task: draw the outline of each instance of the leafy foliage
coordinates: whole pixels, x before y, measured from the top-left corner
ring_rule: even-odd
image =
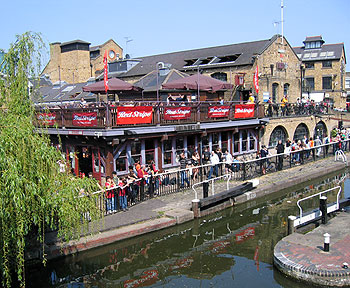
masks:
[[[83,217],[88,210],[92,220],[100,219],[101,213],[97,206],[93,195],[86,197],[79,197],[79,192],[84,188],[85,194],[99,189],[96,182],[89,179],[76,178],[66,172],[60,172],[60,163],[65,163],[65,160],[57,149],[51,145],[45,127],[40,128],[40,134],[33,124],[33,120],[35,115],[28,88],[28,79],[33,77],[40,69],[40,53],[43,43],[39,34],[28,32],[22,35],[17,36],[17,40],[11,47],[5,56],[0,77],[0,248],[0,269],[2,273],[1,278],[3,286],[11,287],[13,275],[17,275],[18,282],[23,287],[25,286],[24,271],[24,259],[28,234],[34,231],[37,239],[41,244],[44,252],[44,238],[46,229],[58,229],[58,236],[66,240],[79,237],[81,231],[87,231],[89,223],[87,217]],[[43,260],[45,263],[45,256],[43,252]]]

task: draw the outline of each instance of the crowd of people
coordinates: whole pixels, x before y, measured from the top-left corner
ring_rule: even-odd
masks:
[[[220,147],[209,151],[208,147],[204,147],[201,156],[198,151],[191,152],[185,151],[180,152],[177,159],[179,166],[179,170],[168,173],[162,173],[166,171],[159,171],[153,161],[146,165],[140,164],[140,161],[136,161],[133,165],[129,166],[129,170],[128,174],[121,177],[117,177],[117,172],[113,172],[111,176],[106,177],[104,197],[105,201],[106,213],[109,214],[118,211],[127,211],[129,207],[138,202],[161,194],[159,189],[161,186],[178,188],[182,189],[190,187],[194,183],[207,179],[212,179],[221,175],[239,172],[243,167],[242,159],[231,154],[226,148],[223,153]],[[311,157],[314,158],[321,157],[322,153],[328,154],[330,148],[333,148],[330,153],[342,148],[343,151],[350,150],[350,142],[341,140],[350,140],[350,130],[336,128],[331,131],[330,136],[325,135],[322,139],[318,135],[314,138],[305,136],[299,140],[286,140],[284,144],[280,139],[275,148],[276,157],[275,170],[283,170],[284,158],[296,165],[300,165]],[[268,147],[262,145],[260,150],[256,153],[257,165],[260,165],[262,174],[266,173],[266,164],[270,163],[270,153]]]

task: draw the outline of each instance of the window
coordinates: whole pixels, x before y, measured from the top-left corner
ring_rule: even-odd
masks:
[[[209,146],[209,139],[208,134],[207,136],[203,136],[202,138],[202,142],[203,152],[205,148],[209,149],[207,150],[210,151]]]
[[[323,138],[327,136],[327,128],[324,122],[320,121],[321,122],[318,122],[315,128],[314,135],[314,139],[316,139],[317,135],[322,141],[323,139]]]
[[[250,130],[249,135],[249,150],[255,150],[256,148],[256,137]]]
[[[272,86],[272,102],[275,103],[276,103],[277,99],[278,91],[278,83],[273,83]]]
[[[305,86],[304,88],[309,91],[314,91],[315,87],[314,81],[314,77],[307,77],[309,78],[305,78]]]
[[[346,89],[350,89],[350,78],[346,78],[345,81],[345,87]]]
[[[139,141],[132,141],[131,144],[131,154],[130,165],[134,165],[135,162],[140,161],[140,163],[142,162],[141,159],[141,142]]]
[[[329,61],[322,61],[322,68],[332,68],[332,61],[328,60]]]
[[[155,149],[154,140],[152,139],[146,139],[145,142],[145,152],[146,164],[150,164],[152,160],[155,161]]]
[[[121,153],[120,153],[119,157],[115,160],[116,171],[127,171],[127,162],[126,149],[125,147]]]
[[[219,133],[212,133],[212,150],[215,151],[218,147],[219,149]]]
[[[314,62],[306,62],[305,64],[305,68],[308,69],[314,69]]]
[[[221,135],[221,144],[222,152],[225,152],[226,150],[230,150],[228,146],[228,132],[222,132]]]
[[[280,139],[281,141],[282,139],[282,143],[285,143],[287,139],[287,133],[284,127],[280,126],[277,126],[273,131],[271,134],[269,141],[269,147],[275,147]]]
[[[301,140],[303,140],[305,135],[308,139],[309,137],[309,133],[308,129],[305,124],[299,124],[295,131],[293,139],[296,141]]]
[[[168,140],[163,141],[163,159],[164,165],[168,165],[172,164],[172,139],[168,139]]]
[[[176,138],[176,155],[178,155],[179,156],[183,151],[184,153],[184,138],[182,137],[178,137],[180,138]]]
[[[322,77],[322,89],[328,89],[328,90],[332,89],[332,77],[330,76],[326,76]]]
[[[218,80],[225,81],[226,83],[227,79],[227,74],[225,73],[220,72],[216,72],[216,73],[211,74],[211,77]]]
[[[235,133],[233,135],[234,146],[233,144],[233,153],[231,154],[237,153],[235,154],[239,153],[240,143],[240,136],[239,132]]]
[[[247,144],[248,140],[248,135],[246,134],[248,134],[246,130],[242,130],[241,133],[242,144],[242,148],[241,151],[244,152],[242,151],[247,151],[247,146],[248,148]]]
[[[284,94],[286,97],[289,93],[289,90],[290,84],[286,83],[284,85]]]

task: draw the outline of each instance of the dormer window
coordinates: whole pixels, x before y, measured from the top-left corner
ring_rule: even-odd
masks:
[[[310,42],[306,42],[305,45],[305,49],[314,49],[321,48],[321,42],[319,41],[314,41]]]

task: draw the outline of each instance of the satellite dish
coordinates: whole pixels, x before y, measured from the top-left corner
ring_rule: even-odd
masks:
[[[126,54],[125,57],[125,59],[130,59],[130,55],[128,54]]]

